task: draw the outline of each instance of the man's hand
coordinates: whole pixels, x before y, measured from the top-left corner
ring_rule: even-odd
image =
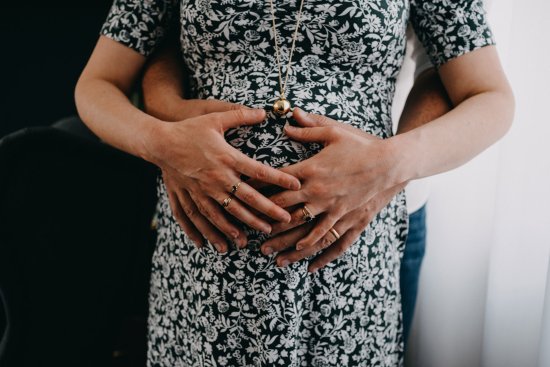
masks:
[[[295,245],[309,234],[316,224],[315,222],[305,223],[300,226],[279,234],[266,241],[261,247],[264,254],[279,253],[276,258],[278,266],[283,267],[313,255],[318,254],[310,263],[308,267],[308,272],[314,272],[340,257],[348,249],[354,244],[360,235],[379,212],[403,189],[405,184],[396,186],[378,194],[370,200],[363,206],[343,216],[332,228],[341,236],[337,239],[332,232],[327,233],[324,237],[312,246],[301,250],[296,250]]]

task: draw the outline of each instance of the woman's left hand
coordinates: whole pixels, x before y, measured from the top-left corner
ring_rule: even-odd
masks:
[[[302,182],[301,189],[296,191],[286,191],[273,195],[270,199],[280,207],[287,208],[299,205],[299,209],[291,213],[292,219],[290,223],[273,224],[273,234],[283,232],[304,223],[307,210],[315,217],[320,216],[312,230],[296,244],[296,250],[302,250],[317,244],[343,216],[365,205],[378,194],[401,184],[407,181],[398,156],[399,151],[393,146],[391,139],[383,140],[358,129],[323,116],[308,113],[295,107],[293,116],[301,128],[285,125],[285,133],[292,139],[303,142],[319,142],[325,145],[321,151],[309,159],[281,169],[283,171],[299,178]]]

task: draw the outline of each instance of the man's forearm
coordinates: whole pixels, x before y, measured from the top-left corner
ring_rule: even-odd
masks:
[[[184,95],[183,84],[182,86],[183,76],[182,67],[176,44],[166,44],[146,65],[143,77],[142,84],[144,106],[147,113],[165,121],[178,121],[183,119],[183,115],[179,117],[177,111],[181,109],[181,101]]]
[[[397,134],[404,133],[426,124],[443,115],[452,109],[452,104],[437,72],[433,67],[419,75],[414,84],[409,94],[398,124]]]

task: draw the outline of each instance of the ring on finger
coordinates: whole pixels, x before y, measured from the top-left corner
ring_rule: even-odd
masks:
[[[302,210],[303,217],[301,218],[305,221],[303,222],[311,222],[315,217],[312,213],[307,207],[308,206],[304,205],[301,210]]]
[[[241,185],[242,181],[239,181],[239,182],[233,185],[232,184],[232,189],[230,194],[233,195],[235,195],[238,190],[240,185]]]
[[[227,208],[230,204],[233,198],[231,197],[233,196],[231,196],[227,197],[227,198],[223,200],[222,204],[223,208]]]
[[[329,232],[334,236],[336,240],[340,239],[341,236],[340,235],[334,228],[333,226],[332,228],[330,228]]]

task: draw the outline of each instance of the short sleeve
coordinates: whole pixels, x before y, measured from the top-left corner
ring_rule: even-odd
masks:
[[[416,34],[424,46],[429,57],[434,66],[438,67],[452,59],[482,47],[495,44],[492,32],[487,22],[482,0],[411,0],[410,19]]]
[[[100,34],[112,39],[136,51],[145,56],[149,56],[163,39],[168,32],[170,26],[172,26],[177,8],[178,0],[115,0],[112,6],[105,22],[101,30]]]
[[[415,81],[419,75],[426,70],[434,67],[430,60],[424,48],[420,42],[418,38],[414,32],[411,26],[407,26],[407,48],[411,49],[410,55],[412,60],[414,61],[415,66],[414,77]]]

